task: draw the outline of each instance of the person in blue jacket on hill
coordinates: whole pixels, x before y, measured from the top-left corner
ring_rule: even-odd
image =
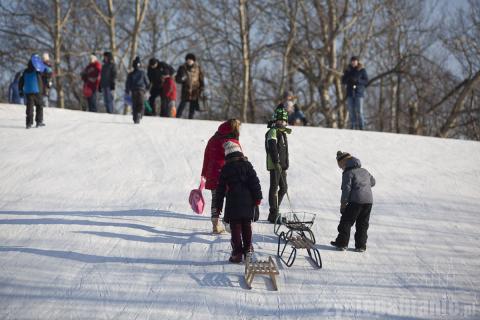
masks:
[[[139,124],[143,114],[144,106],[144,94],[148,89],[150,85],[149,81],[145,72],[141,68],[141,62],[140,57],[137,56],[132,63],[133,71],[128,74],[125,89],[125,94],[130,95],[131,93],[132,101],[132,108],[133,120],[135,124]]]
[[[338,151],[336,157],[338,165],[343,171],[341,190],[342,190],[340,211],[341,217],[338,227],[338,235],[335,241],[330,243],[340,250],[346,250],[349,242],[351,226],[356,225],[355,240],[355,251],[363,253],[366,249],[366,244],[368,236],[367,233],[369,226],[369,221],[373,200],[371,187],[375,186],[376,182],[374,178],[366,169],[362,168],[360,160],[345,152]]]
[[[354,55],[351,59],[351,63],[345,71],[341,79],[342,83],[346,85],[347,97],[347,102],[350,121],[350,128],[363,130],[365,125],[363,110],[363,102],[365,89],[368,84],[368,75],[363,65],[359,62],[359,58]]]
[[[44,87],[42,77],[42,73],[36,70],[33,63],[31,58],[28,63],[28,67],[23,72],[20,78],[19,83],[19,90],[20,96],[25,96],[26,106],[26,128],[29,129],[32,127],[33,123],[34,105],[36,108],[36,113],[35,117],[36,127],[40,127],[45,126],[43,119],[43,101],[42,97],[44,94]]]

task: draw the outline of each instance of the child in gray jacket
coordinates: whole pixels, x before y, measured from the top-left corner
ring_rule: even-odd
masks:
[[[354,223],[356,224],[355,241],[355,251],[362,252],[366,251],[367,233],[369,225],[369,221],[373,200],[371,187],[375,186],[375,179],[366,169],[362,168],[360,160],[345,152],[338,151],[336,159],[339,167],[343,170],[341,191],[342,190],[340,211],[342,215],[338,227],[338,235],[335,241],[330,242],[339,250],[347,250],[350,234],[350,230]]]

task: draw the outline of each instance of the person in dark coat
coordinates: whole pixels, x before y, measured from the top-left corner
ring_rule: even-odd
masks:
[[[305,126],[307,125],[307,121],[304,113],[301,111],[299,106],[295,104],[294,107],[294,112],[290,114],[289,113],[288,121],[289,125],[298,126]]]
[[[350,234],[350,230],[354,223],[356,225],[355,240],[355,251],[362,252],[366,250],[366,244],[368,236],[367,233],[369,226],[369,220],[372,207],[373,199],[371,187],[375,186],[376,182],[374,178],[366,169],[362,168],[360,160],[345,152],[338,151],[336,159],[339,167],[343,170],[341,191],[342,190],[340,211],[341,217],[338,227],[338,235],[335,241],[330,243],[340,250],[347,250]]]
[[[152,114],[146,114],[149,115],[153,115],[153,116],[157,115],[156,99],[161,96],[162,90],[162,71],[159,60],[155,58],[151,58],[149,61],[149,65],[147,71],[148,78],[151,84],[150,91],[149,103],[152,109]]]
[[[116,68],[112,52],[104,52],[103,57],[104,57],[103,64],[101,71],[101,76],[99,90],[101,92],[103,92],[104,101],[106,112],[110,114],[114,112],[114,99],[113,92],[115,89],[115,83],[117,75]]]
[[[9,87],[8,94],[8,102],[12,104],[24,104],[23,99],[20,95],[19,85],[19,81],[22,74],[22,72],[17,72],[15,75],[14,79],[10,85]]]
[[[287,192],[288,187],[287,180],[287,171],[289,167],[289,158],[287,134],[291,134],[291,129],[287,128],[288,112],[283,108],[277,108],[275,114],[275,123],[270,127],[265,136],[265,144],[267,159],[267,169],[270,173],[269,207],[270,206],[268,221],[274,224],[279,214],[279,208],[282,202],[284,196]]]
[[[30,129],[33,125],[34,107],[36,107],[36,112],[35,117],[36,127],[40,127],[45,126],[43,119],[43,101],[42,96],[44,93],[44,89],[41,72],[37,71],[33,65],[32,59],[30,59],[28,63],[28,67],[23,72],[19,80],[19,92],[20,96],[25,96],[26,108],[26,129]]]
[[[42,60],[45,66],[45,69],[43,70],[41,74],[43,83],[44,91],[42,96],[43,102],[43,106],[45,107],[49,107],[50,105],[49,101],[50,91],[51,87],[52,89],[53,83],[52,79],[53,77],[53,70],[49,55],[48,53],[44,53],[42,57]]]
[[[211,214],[213,233],[218,234],[222,233],[224,231],[219,220],[219,212],[217,212],[216,201],[216,190],[218,183],[221,170],[225,163],[225,151],[223,145],[229,139],[239,139],[240,121],[231,118],[230,120],[223,122],[218,128],[216,132],[209,140],[205,149],[201,175],[205,182],[205,189],[211,190],[212,199]]]
[[[182,84],[181,99],[177,112],[177,118],[181,118],[184,109],[187,103],[189,103],[189,113],[188,118],[193,119],[195,111],[200,111],[199,100],[203,92],[205,86],[203,72],[201,68],[196,61],[195,54],[190,53],[185,56],[185,63],[178,68],[175,79],[177,83]]]
[[[255,211],[260,204],[262,199],[262,193],[260,183],[256,173],[252,165],[243,154],[238,141],[230,138],[224,145],[226,163],[222,169],[216,191],[217,197],[216,201],[217,211],[221,213],[225,196],[226,198],[224,221],[230,224],[231,234],[232,253],[229,261],[233,263],[240,263],[242,260],[242,255],[246,255],[253,252],[251,223],[255,216]]]
[[[350,119],[350,125],[351,129],[358,129],[363,130],[365,125],[363,110],[363,102],[365,90],[368,83],[368,75],[363,65],[359,61],[358,57],[354,56],[351,59],[351,63],[344,73],[341,80],[344,85],[346,85],[347,95],[347,102]]]
[[[139,124],[142,117],[144,104],[144,95],[148,88],[150,84],[145,73],[141,68],[141,64],[140,57],[137,56],[132,63],[133,71],[128,74],[126,83],[125,92],[127,96],[131,94],[132,100],[132,108],[133,120],[135,124]]]

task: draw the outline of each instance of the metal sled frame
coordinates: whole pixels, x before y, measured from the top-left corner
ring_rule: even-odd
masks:
[[[274,228],[274,233],[280,236],[281,233],[279,233],[280,227],[283,225],[289,229],[287,236],[291,237],[294,231],[303,237],[310,240],[314,245],[316,242],[316,240],[311,228],[314,222],[314,219],[309,220],[305,220],[298,218],[303,213],[291,212],[290,214],[292,219],[288,220],[285,216],[284,218],[280,213],[276,218]]]
[[[287,267],[291,267],[296,259],[297,249],[306,249],[309,256],[318,268],[322,268],[322,262],[320,254],[317,248],[314,246],[315,244],[312,240],[308,239],[303,231],[296,231],[296,235],[293,234],[294,230],[290,229],[287,233],[281,232],[278,239],[277,256],[285,263]],[[285,251],[288,245],[292,246],[291,247],[291,251],[288,255],[287,261],[284,259]],[[283,247],[281,250],[282,244],[282,239],[284,242]],[[313,238],[313,233],[309,230],[312,235]]]

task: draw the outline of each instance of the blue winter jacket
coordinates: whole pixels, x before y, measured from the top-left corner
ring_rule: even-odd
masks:
[[[342,77],[342,83],[346,85],[347,93],[347,97],[360,97],[358,98],[364,97],[365,89],[368,83],[368,76],[366,71],[364,67],[360,63],[355,69],[350,65],[344,73]]]
[[[44,94],[44,88],[40,72],[36,71],[31,61],[29,61],[28,68],[24,70],[20,78],[18,86],[20,95],[35,94]]]
[[[350,203],[369,204],[373,203],[373,199],[371,187],[375,186],[376,181],[372,175],[365,169],[361,167],[361,163],[359,159],[353,157],[347,160],[346,167],[342,176],[342,184],[341,188],[342,192],[341,201],[343,203]]]

